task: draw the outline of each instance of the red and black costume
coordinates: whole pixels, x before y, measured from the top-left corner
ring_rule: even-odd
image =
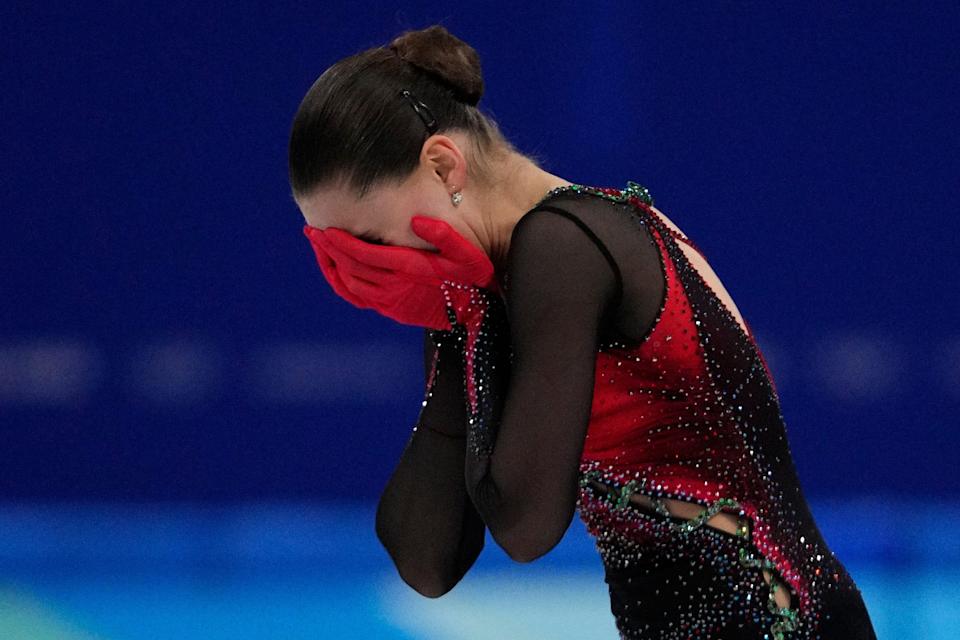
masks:
[[[622,638],[876,640],[859,588],[824,540],[802,492],[772,376],[751,331],[744,329],[691,263],[680,244],[697,246],[659,217],[645,188],[630,181],[624,190],[570,185],[552,190],[520,219],[513,230],[501,298],[490,294],[484,328],[468,347],[463,333],[426,330],[427,394],[417,428],[383,496],[377,529],[406,580],[435,596],[451,588],[469,569],[483,545],[485,525],[514,559],[531,560],[545,553],[562,538],[576,512],[585,523],[603,560],[613,613]],[[659,500],[667,497],[702,505],[702,516],[689,520],[671,515]],[[734,534],[703,523],[721,509],[737,515],[745,526]],[[779,608],[773,600],[777,584],[791,593],[791,607]],[[628,500],[635,491],[651,497],[656,508],[650,510]],[[760,572],[766,567],[778,578],[767,585]],[[404,513],[434,514],[403,522]]]

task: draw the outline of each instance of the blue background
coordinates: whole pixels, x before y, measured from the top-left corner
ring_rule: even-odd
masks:
[[[544,584],[580,567],[590,572],[576,618],[610,625],[594,551],[577,521],[552,559],[524,566],[506,563],[491,540],[474,573],[441,601],[410,598],[372,534],[372,508],[409,435],[424,393],[420,331],[346,304],[330,290],[316,266],[287,183],[286,149],[293,113],[314,79],[332,62],[415,28],[441,23],[480,52],[487,89],[480,103],[519,148],[542,158],[544,168],[576,183],[620,187],[629,179],[649,187],[658,206],[700,245],[753,328],[776,377],[796,464],[825,535],[862,586],[879,632],[907,639],[915,622],[931,638],[960,619],[955,603],[923,590],[930,575],[947,585],[943,560],[960,558],[957,530],[960,381],[960,285],[958,281],[960,6],[955,2],[848,3],[658,2],[402,4],[357,1],[329,3],[5,3],[0,10],[0,232],[0,437],[0,600],[0,629],[10,637],[250,637],[484,637],[457,602],[497,630],[486,577]],[[428,609],[441,623],[411,629],[396,603]],[[571,611],[563,584],[537,602]],[[894,594],[922,606],[894,615]],[[512,637],[542,637],[538,619]],[[251,602],[264,608],[250,620],[236,615]]]

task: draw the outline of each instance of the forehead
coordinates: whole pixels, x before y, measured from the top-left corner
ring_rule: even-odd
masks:
[[[372,188],[362,199],[357,200],[351,191],[344,188],[329,188],[316,190],[306,197],[296,200],[308,224],[320,228],[331,226],[347,229],[366,224],[371,217],[380,217],[396,208],[399,200],[396,190],[389,187]]]

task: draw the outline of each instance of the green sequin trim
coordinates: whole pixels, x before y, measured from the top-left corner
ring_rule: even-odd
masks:
[[[626,189],[623,191],[628,197],[632,195],[636,197],[647,204],[652,206],[654,203],[652,196],[647,188],[633,181],[628,180]]]
[[[666,505],[664,501],[658,497],[654,496],[648,496],[653,504],[656,511],[661,515],[667,517],[671,517],[672,515]]]
[[[674,530],[687,533],[701,526],[725,507],[739,508],[739,504],[736,500],[729,498],[720,498],[705,508],[695,517],[680,523],[669,522],[669,526]],[[646,479],[639,480],[633,479],[622,485],[617,495],[609,494],[604,494],[604,498],[611,504],[614,509],[623,509],[629,506],[631,496],[645,488]],[[579,485],[586,488],[592,479],[606,484],[603,474],[596,470],[591,470],[581,474]],[[662,515],[672,517],[672,515],[660,497],[644,493],[652,502],[656,511]],[[735,534],[739,537],[747,537],[749,530],[745,527],[740,527]]]
[[[785,633],[796,630],[799,624],[797,609],[777,606],[775,595],[777,589],[781,586],[776,579],[772,579],[769,584],[769,589],[767,606],[769,611],[782,618],[771,625],[772,640],[786,640]],[[673,530],[688,533],[701,526],[725,507],[740,508],[739,502],[730,498],[720,498],[705,508],[695,517],[680,523],[669,522],[668,526]],[[624,484],[616,495],[605,493],[603,497],[615,509],[624,509],[630,505],[630,496],[646,484],[646,478],[639,481],[633,479]],[[739,550],[739,561],[743,567],[776,570],[776,564],[767,558],[752,553],[742,546]],[[581,473],[579,484],[582,488],[587,487],[592,479],[607,484],[607,481],[599,470],[591,470]],[[668,517],[672,516],[662,499],[656,496],[645,494],[651,499],[657,512]],[[745,523],[735,532],[738,537],[745,538],[749,537],[749,529]]]
[[[728,498],[720,498],[704,509],[697,516],[682,523],[674,523],[670,525],[675,529],[684,532],[689,532],[701,526],[708,520],[721,511],[725,507],[730,507],[739,508],[739,503],[735,500]],[[740,536],[741,529],[738,529],[737,535]]]
[[[590,193],[607,199],[616,202],[627,202],[632,196],[649,205],[654,205],[654,200],[650,192],[647,188],[632,180],[627,180],[626,188],[620,190],[619,195],[605,192],[596,187],[578,184],[563,185],[550,190],[544,197],[531,208],[531,210],[535,209],[553,195],[567,191]]]
[[[769,592],[767,606],[772,613],[782,616],[780,620],[771,625],[771,631],[773,635],[773,640],[784,640],[786,632],[795,630],[799,624],[797,610],[785,607],[778,607],[775,596],[775,592],[781,586],[776,579],[772,579],[769,584]],[[740,547],[739,554],[740,564],[746,567],[776,570],[776,565],[766,557],[759,557]]]

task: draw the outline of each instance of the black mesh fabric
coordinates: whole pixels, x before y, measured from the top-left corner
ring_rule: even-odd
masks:
[[[470,500],[463,482],[467,418],[464,397],[464,369],[459,336],[453,332],[424,330],[424,347],[425,393],[418,421],[396,467],[383,492],[376,512],[376,532],[405,582],[424,595],[436,598],[451,589],[471,567],[484,545],[485,526]]]
[[[578,464],[590,414],[596,346],[608,340],[635,342],[641,338],[656,315],[665,287],[656,247],[651,237],[625,216],[594,199],[567,197],[561,192],[525,214],[514,227],[503,282],[504,297],[490,294],[485,345],[499,365],[481,363],[477,376],[485,381],[486,414],[474,426],[475,435],[485,429],[486,445],[464,446],[469,429],[464,390],[464,342],[462,327],[449,331],[424,330],[425,395],[418,423],[380,499],[377,516],[377,533],[405,581],[426,596],[443,593],[463,577],[482,549],[485,526],[513,559],[528,561],[545,553],[561,539],[574,514],[578,483]]]
[[[467,488],[492,537],[515,559],[528,562],[548,552],[562,537],[574,516],[578,489],[578,465],[590,416],[598,344],[613,337],[637,340],[655,316],[664,286],[656,247],[631,220],[598,200],[557,197],[549,199],[523,216],[513,229],[504,281],[505,299],[512,354],[509,383],[500,418],[494,421],[498,431],[491,455],[467,455],[465,472]]]

